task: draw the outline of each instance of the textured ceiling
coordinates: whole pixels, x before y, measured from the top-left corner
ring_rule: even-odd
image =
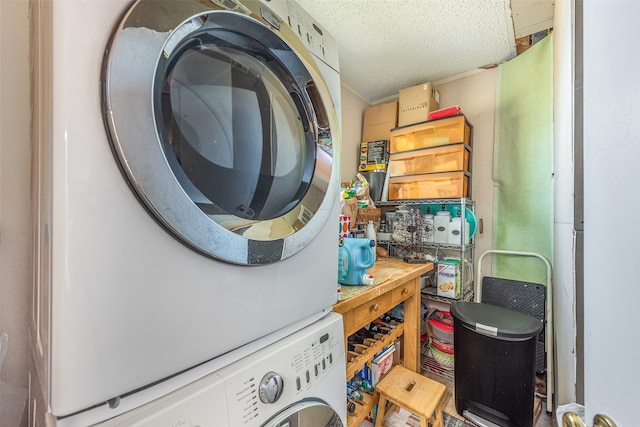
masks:
[[[296,0],[322,26],[336,38],[339,50],[341,76],[343,83],[366,101],[373,104],[398,95],[399,89],[429,81],[436,81],[454,76],[479,68],[504,62],[516,55],[514,22],[512,18],[511,0]],[[542,3],[553,5],[549,0],[512,0],[521,4],[521,15],[526,16],[528,7]],[[522,25],[528,26],[533,34],[536,26],[528,22]]]

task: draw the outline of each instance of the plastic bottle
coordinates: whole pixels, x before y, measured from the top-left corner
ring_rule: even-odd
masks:
[[[374,388],[369,382],[364,379],[357,376],[350,380],[357,390],[362,390],[366,392],[373,392]]]
[[[345,285],[358,285],[373,284],[373,277],[365,272],[366,270],[374,265],[375,261],[375,241],[369,239],[345,238],[340,240],[338,264],[338,283]]]
[[[378,245],[377,244],[376,234],[375,227],[372,220],[369,220],[365,234],[365,237],[369,239],[374,241],[374,246]]]
[[[350,382],[347,383],[346,391],[347,397],[348,397],[354,400],[359,401],[363,400],[363,396],[359,393],[355,385]]]
[[[363,274],[360,280],[361,284],[366,285],[373,285],[374,283],[374,277],[371,275],[367,274]]]

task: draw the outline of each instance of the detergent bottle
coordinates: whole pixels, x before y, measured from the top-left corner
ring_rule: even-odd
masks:
[[[339,242],[338,277],[338,282],[343,285],[372,285],[374,280],[372,276],[366,273],[366,270],[374,265],[375,259],[375,241],[367,238],[341,238]]]

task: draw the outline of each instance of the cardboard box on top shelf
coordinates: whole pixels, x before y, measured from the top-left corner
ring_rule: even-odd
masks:
[[[404,126],[426,121],[430,112],[439,109],[439,103],[440,99],[439,92],[431,82],[428,82],[399,90],[399,101],[398,126]]]
[[[397,127],[398,113],[398,101],[393,101],[368,107],[364,112],[362,135],[362,142],[367,142],[383,140],[389,140],[390,129]]]

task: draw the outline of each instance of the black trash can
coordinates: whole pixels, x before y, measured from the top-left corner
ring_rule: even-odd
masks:
[[[492,305],[472,302],[456,302],[451,304],[451,311],[454,321],[454,349],[455,405],[458,413],[472,420],[475,416],[503,427],[532,427],[535,385],[536,339],[543,326],[540,320],[516,311]]]

